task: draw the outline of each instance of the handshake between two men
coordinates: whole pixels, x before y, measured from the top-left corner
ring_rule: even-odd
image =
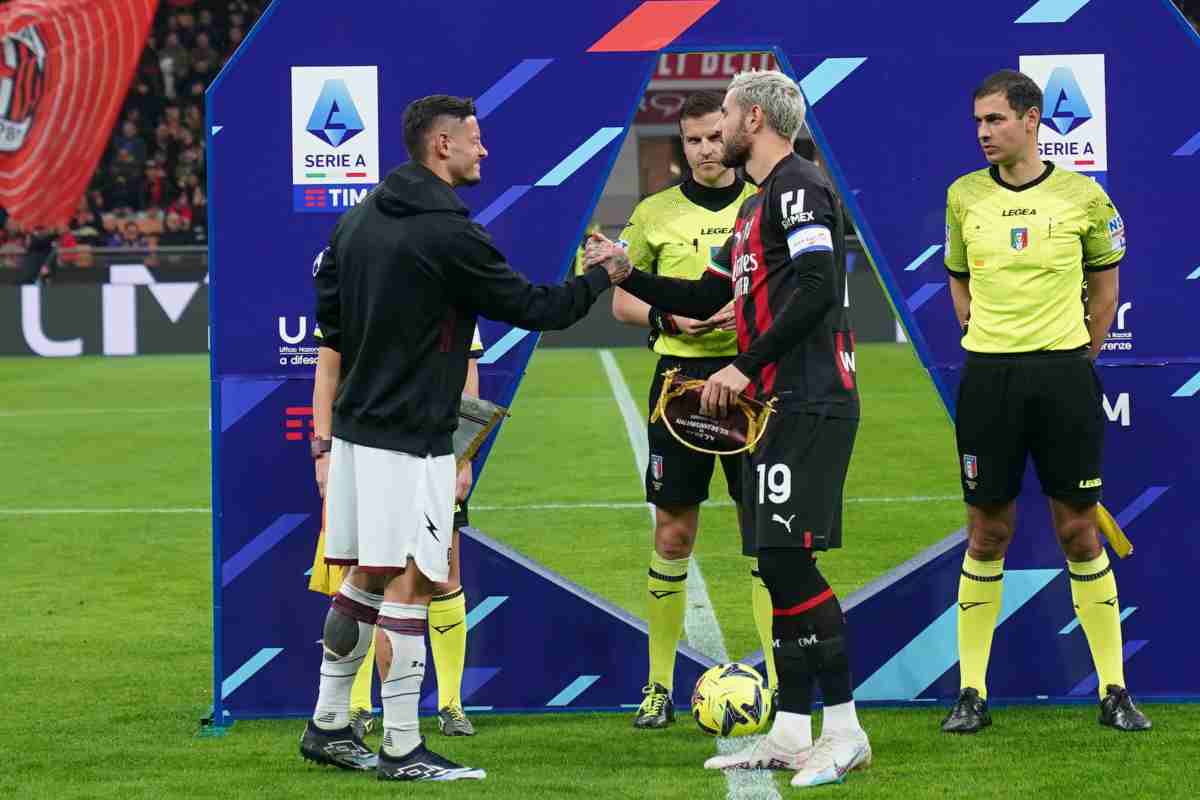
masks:
[[[590,235],[585,247],[585,266],[590,269],[602,265],[609,273],[612,283],[654,306],[664,305],[655,290],[671,284],[701,284],[702,280],[692,281],[654,276],[639,272],[634,280],[630,281],[630,276],[635,272],[624,249],[600,233],[596,232]],[[700,409],[702,414],[723,419],[736,404],[736,400],[750,384],[750,378],[735,366],[728,365],[708,378],[702,391]],[[695,335],[716,330],[736,331],[735,307],[731,298],[721,298],[728,300],[713,313],[699,315],[705,319],[691,319],[682,307],[664,309],[673,313],[672,320],[682,334]],[[697,298],[698,305],[690,308],[699,308],[708,298]],[[731,285],[727,293],[732,294]]]

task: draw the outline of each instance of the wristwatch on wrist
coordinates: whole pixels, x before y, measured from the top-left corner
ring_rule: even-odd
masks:
[[[310,440],[310,453],[313,458],[317,459],[330,452],[332,443],[331,438],[314,438]]]

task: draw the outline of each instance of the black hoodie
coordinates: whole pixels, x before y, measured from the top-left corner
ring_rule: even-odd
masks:
[[[320,344],[341,352],[340,382],[333,406],[332,435],[351,442],[423,456],[450,454],[477,314],[529,330],[563,329],[582,318],[611,282],[601,268],[558,286],[534,286],[512,269],[481,226],[468,220],[468,210],[449,185],[423,166],[410,161],[392,171],[361,203],[343,214],[314,266]]]

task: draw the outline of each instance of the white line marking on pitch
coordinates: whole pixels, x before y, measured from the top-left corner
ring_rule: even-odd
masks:
[[[31,516],[52,515],[87,514],[211,514],[211,508],[103,508],[81,509],[10,509],[0,508],[0,515],[27,515]]]
[[[121,508],[0,508],[0,515],[33,515],[106,514],[209,514],[212,508],[202,507],[151,508],[125,507]],[[478,504],[470,507],[475,511],[510,512],[576,510],[627,510],[649,507],[653,514],[653,507],[642,501],[614,502],[588,502],[503,505]],[[954,501],[960,499],[960,495],[917,496],[844,498],[845,504],[898,504]],[[702,505],[732,508],[734,503],[730,500],[709,500]]]
[[[642,501],[608,502],[582,502],[503,505],[471,505],[471,509],[477,511],[523,511],[588,509],[601,510],[625,510],[639,508],[647,504]],[[962,495],[919,495],[912,496],[844,498],[844,504],[893,504],[943,502],[960,500]],[[734,507],[734,502],[727,500],[706,500],[701,506],[708,507]]]
[[[209,412],[209,406],[189,406],[185,407],[116,408],[88,408],[66,409],[12,410],[0,410],[0,417],[51,416],[74,415],[123,414],[170,414],[182,412]]]
[[[694,556],[690,559],[687,586],[688,601],[684,628],[691,646],[720,663],[728,663],[729,657],[720,628],[714,613],[698,561]],[[645,475],[648,462],[648,444],[645,424],[611,351],[601,349],[599,356],[618,404],[635,457],[639,480]],[[748,798],[761,798],[772,800],[780,799],[771,772],[759,770],[726,770],[725,775],[728,787],[727,799],[744,800]],[[717,739],[717,750],[722,753],[738,751],[753,744],[753,737],[744,737],[739,740],[721,738]],[[652,526],[654,523],[654,506],[645,503],[650,512]]]

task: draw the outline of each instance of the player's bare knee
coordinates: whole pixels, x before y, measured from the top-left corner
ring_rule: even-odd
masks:
[[[384,594],[387,601],[407,604],[426,605],[435,593],[435,584],[415,564],[414,560],[409,558],[404,572],[393,575],[387,584]]]
[[[456,592],[461,588],[461,581],[457,580],[456,576],[451,576],[451,579],[444,582],[434,583],[432,597],[439,597]]]
[[[969,535],[968,553],[973,559],[981,561],[993,561],[1003,558],[1013,535],[1011,529],[1001,525],[982,525],[977,528],[972,528]]]
[[[974,560],[991,561],[1003,558],[1014,534],[1014,520],[1011,513],[1005,508],[985,509],[968,506],[968,553]]]
[[[685,515],[673,516],[666,518],[661,514],[656,522],[655,537],[655,551],[660,557],[670,560],[676,560],[690,557],[693,550],[697,533],[697,529],[693,519]]]
[[[345,579],[358,588],[373,594],[382,594],[391,575],[385,573],[371,572],[365,572],[357,567],[352,567],[349,576]]]
[[[1066,520],[1058,520],[1056,532],[1063,552],[1070,561],[1089,561],[1099,556],[1100,548],[1095,525],[1089,517],[1079,516]]]

